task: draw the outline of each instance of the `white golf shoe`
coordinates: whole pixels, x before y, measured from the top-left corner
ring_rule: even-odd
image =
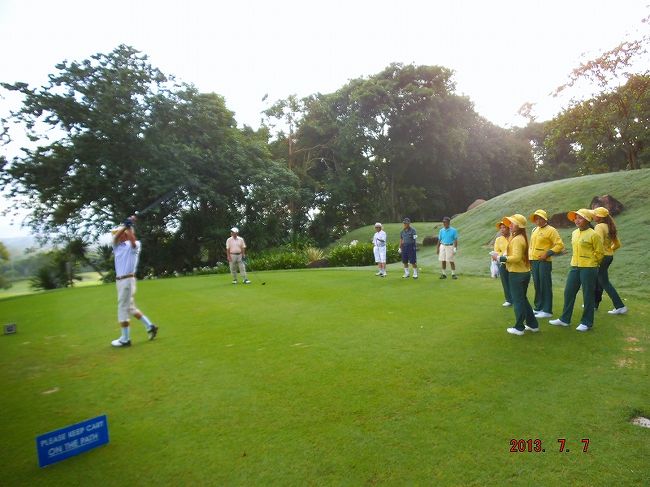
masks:
[[[535,333],[539,332],[540,331],[540,327],[539,326],[536,328],[529,327],[528,325],[525,325],[525,331],[529,331]]]
[[[626,306],[608,311],[608,314],[616,315],[617,314],[626,314],[628,310],[629,309]]]
[[[126,347],[131,346],[131,340],[123,341],[120,339],[116,339],[111,342],[111,345],[114,347]]]
[[[551,313],[549,313],[542,311],[538,311],[535,315],[536,318],[549,318],[553,316]]]
[[[589,330],[590,328],[587,326],[581,323],[576,328],[577,331],[584,332]]]
[[[560,326],[567,327],[569,326],[569,324],[564,322],[559,319],[554,319],[556,320],[549,320],[549,324],[556,326]]]
[[[510,327],[506,329],[507,333],[519,336],[525,335],[523,330],[519,330],[513,327]]]
[[[511,307],[512,305],[513,304],[507,301],[506,301],[501,305],[504,307]]]

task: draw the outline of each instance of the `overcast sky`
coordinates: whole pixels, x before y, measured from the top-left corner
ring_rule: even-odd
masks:
[[[107,53],[123,42],[149,55],[152,64],[182,81],[195,84],[200,91],[223,94],[238,123],[258,127],[261,111],[274,101],[292,94],[303,95],[333,92],[351,79],[375,74],[392,62],[445,66],[454,70],[458,93],[470,97],[478,113],[500,126],[523,125],[524,121],[515,114],[524,102],[536,103],[539,119],[552,118],[566,102],[551,98],[550,94],[580,62],[612,47],[642,29],[641,19],[650,15],[649,0],[493,0],[402,1],[373,0],[242,0],[229,2],[189,0],[178,1],[158,0],[0,0],[0,82],[24,81],[35,87],[45,84],[56,63],[65,60],[82,60],[97,52]],[[0,217],[0,238],[23,233],[5,217]],[[0,114],[6,114],[7,100],[0,99]]]

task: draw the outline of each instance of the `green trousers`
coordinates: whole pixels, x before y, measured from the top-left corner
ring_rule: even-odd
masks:
[[[619,295],[614,287],[611,283],[608,276],[608,269],[613,260],[613,256],[605,255],[598,270],[598,279],[595,294],[595,306],[597,309],[602,299],[603,291],[607,292],[612,301],[614,307],[616,310],[625,306]]]
[[[530,260],[533,283],[535,292],[533,304],[534,310],[543,311],[552,314],[553,297],[552,286],[552,262],[548,261]]]
[[[538,323],[530,303],[527,297],[527,291],[531,276],[530,272],[509,272],[509,281],[513,307],[515,318],[515,323],[514,328],[521,331],[525,329],[524,323],[533,328],[538,328]]]
[[[499,274],[503,289],[504,293],[505,301],[512,303],[512,298],[510,290],[509,273],[504,264],[499,264]]]
[[[598,267],[571,267],[567,277],[564,295],[564,306],[562,314],[560,318],[564,323],[570,323],[578,290],[582,287],[584,308],[580,323],[592,328],[594,320],[595,298],[595,291],[598,275]]]

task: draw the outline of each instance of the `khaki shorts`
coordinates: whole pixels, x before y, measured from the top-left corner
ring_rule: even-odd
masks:
[[[131,315],[132,315],[138,310],[135,306],[134,297],[136,290],[136,278],[127,278],[116,281],[118,300],[118,320],[120,323],[129,321]]]
[[[441,244],[439,252],[438,259],[441,263],[443,261],[450,262],[454,262],[455,260],[454,259],[455,255],[453,251],[453,245],[449,245],[449,246]]]

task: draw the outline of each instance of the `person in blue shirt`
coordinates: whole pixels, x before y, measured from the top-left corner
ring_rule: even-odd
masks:
[[[455,256],[458,246],[458,233],[456,229],[450,226],[450,218],[446,216],[443,219],[443,228],[439,230],[437,249],[438,259],[441,263],[441,274],[440,279],[447,279],[446,268],[447,261],[450,263],[452,279],[457,279],[457,276],[455,272]]]
[[[411,225],[411,221],[408,217],[403,219],[403,229],[400,233],[400,242],[399,251],[402,257],[402,261],[404,268],[404,273],[403,278],[409,278],[409,263],[410,261],[413,271],[413,278],[417,280],[418,276],[416,249],[417,232]]]

